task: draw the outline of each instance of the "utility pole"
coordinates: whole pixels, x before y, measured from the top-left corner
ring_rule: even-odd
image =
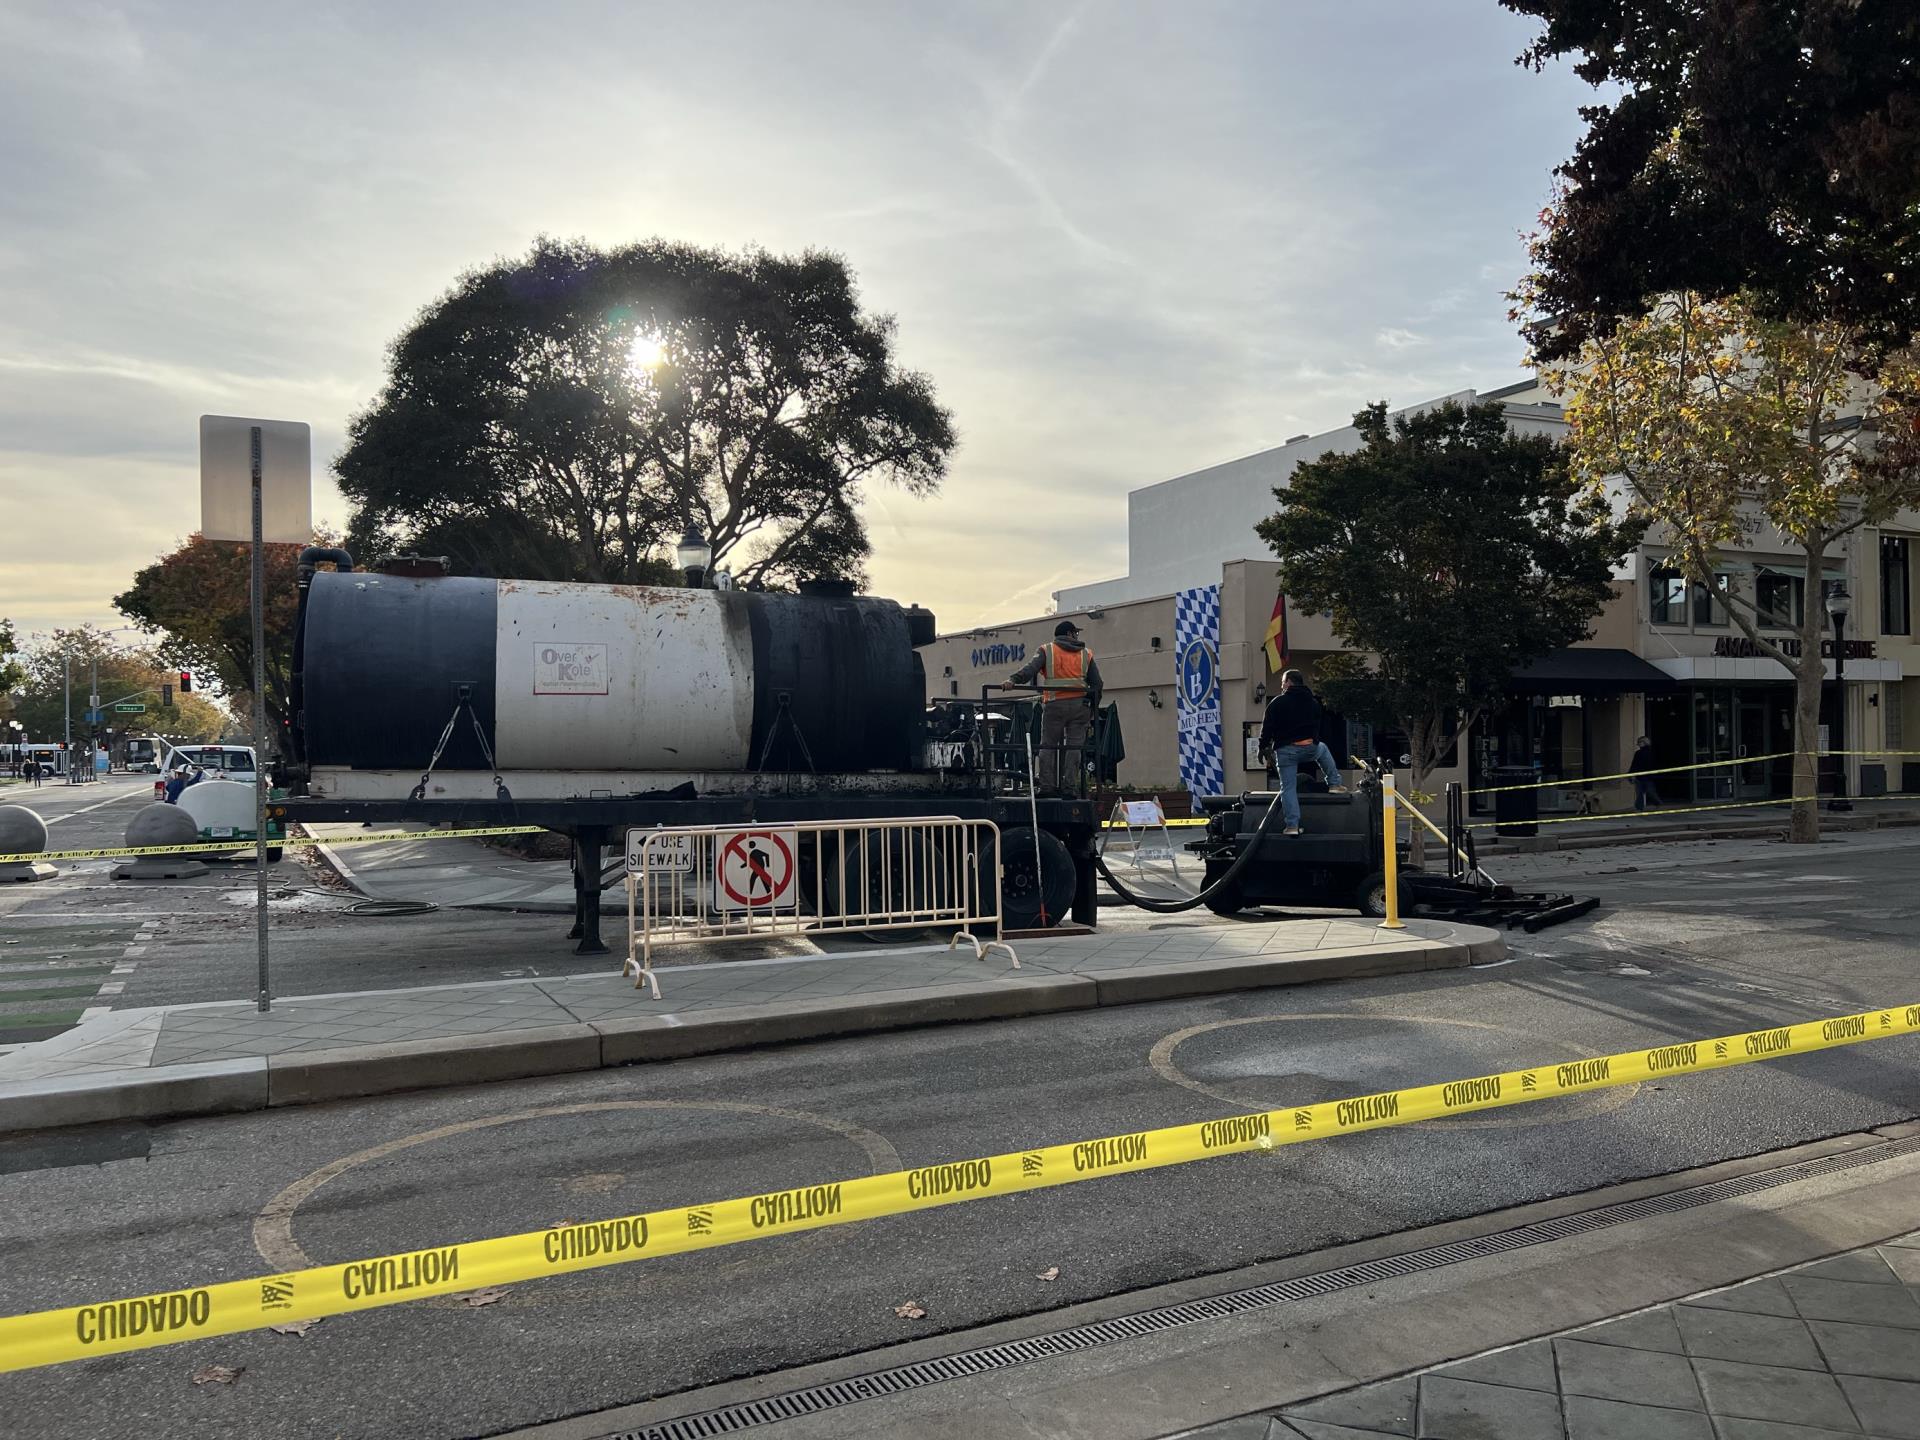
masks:
[[[74,783],[72,756],[70,651],[63,651],[63,677],[64,731],[67,777],[67,783]]]

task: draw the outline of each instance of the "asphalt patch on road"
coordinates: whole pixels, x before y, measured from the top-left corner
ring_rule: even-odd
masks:
[[[0,1174],[13,1174],[91,1166],[132,1159],[144,1160],[149,1158],[153,1126],[141,1121],[127,1124],[78,1127],[66,1130],[22,1132],[0,1137]]]

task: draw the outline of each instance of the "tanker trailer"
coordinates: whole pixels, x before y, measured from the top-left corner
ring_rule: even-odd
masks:
[[[932,615],[825,581],[797,595],[418,574],[313,570],[310,558],[345,559],[338,551],[303,555],[291,692],[287,816],[297,819],[541,826],[573,837],[578,950],[597,954],[602,848],[625,827],[847,820],[932,814],[992,819],[1006,828],[1004,896],[1010,926],[1071,909],[1081,923],[1093,923],[1092,806],[1086,798],[1042,798],[1038,842],[1031,829],[1032,803],[993,774],[958,775],[927,764],[925,679],[915,646],[933,640]]]

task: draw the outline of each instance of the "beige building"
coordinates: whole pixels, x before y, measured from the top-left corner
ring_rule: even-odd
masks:
[[[1539,792],[1542,813],[1568,812],[1595,802],[1612,811],[1633,803],[1626,783],[1591,779],[1625,771],[1639,735],[1651,737],[1657,765],[1710,767],[1658,778],[1662,802],[1671,804],[1771,798],[1790,794],[1793,688],[1784,666],[1760,656],[1708,595],[1697,593],[1667,567],[1663,538],[1656,529],[1619,570],[1615,593],[1584,642],[1516,673],[1505,706],[1461,739],[1432,789],[1456,780],[1477,791],[1525,772],[1550,784]],[[1128,496],[1130,575],[1060,590],[1055,612],[940,637],[922,652],[931,697],[979,697],[982,684],[1004,681],[1066,617],[1080,623],[1119,714],[1126,752],[1118,777],[1129,788],[1179,789],[1174,597],[1177,589],[1219,584],[1221,604],[1218,664],[1226,792],[1266,786],[1250,748],[1273,680],[1262,647],[1276,592],[1277,568],[1252,530],[1299,461],[1359,444],[1350,428],[1294,439],[1272,450],[1146,487]],[[1762,529],[1728,557],[1728,581],[1787,630],[1842,582],[1852,598],[1846,626],[1844,748],[1854,751],[1920,750],[1905,721],[1920,705],[1920,650],[1914,632],[1912,565],[1920,513],[1906,511],[1886,526],[1858,530],[1831,552],[1821,575],[1809,578],[1787,541]],[[1920,755],[1854,755],[1846,761],[1850,795],[1920,790]],[[1458,400],[1499,400],[1515,428],[1534,433],[1564,434],[1559,410],[1533,381]],[[1316,660],[1338,647],[1326,618],[1288,605],[1291,662],[1312,675]],[[1349,725],[1323,737],[1340,754],[1390,752],[1392,738]],[[1487,814],[1492,799],[1482,794],[1470,808]],[[1832,694],[1828,694],[1826,724],[1835,739]]]

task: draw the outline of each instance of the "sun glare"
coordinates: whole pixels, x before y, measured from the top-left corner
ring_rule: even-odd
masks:
[[[630,347],[629,365],[636,372],[648,372],[659,366],[665,359],[665,346],[658,337],[641,332],[635,335]]]

